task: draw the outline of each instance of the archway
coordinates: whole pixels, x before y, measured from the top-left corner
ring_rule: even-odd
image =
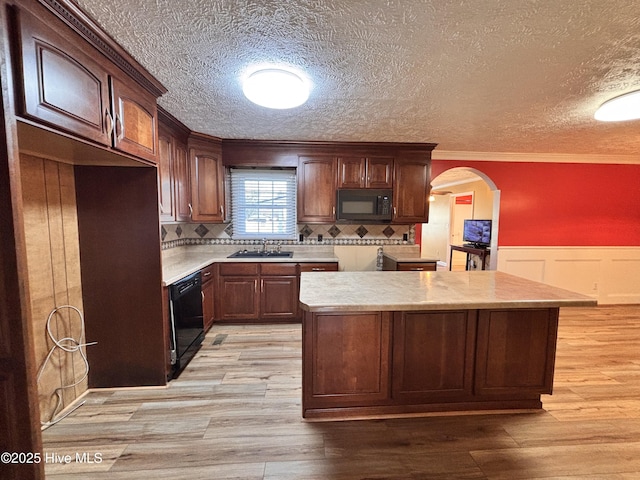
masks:
[[[500,206],[500,192],[493,180],[483,172],[474,168],[466,167],[456,167],[444,171],[432,180],[432,199],[429,218],[429,223],[422,225],[421,245],[421,256],[426,257],[435,257],[439,259],[441,267],[449,268],[448,262],[451,237],[452,198],[465,194],[472,194],[476,203],[473,218],[490,218],[492,222],[492,228],[488,269],[497,270],[499,220]]]

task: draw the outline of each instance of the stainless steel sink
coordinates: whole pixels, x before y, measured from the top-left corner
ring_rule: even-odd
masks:
[[[294,252],[290,251],[270,251],[248,250],[241,250],[228,256],[227,258],[265,258],[278,257],[291,258]]]

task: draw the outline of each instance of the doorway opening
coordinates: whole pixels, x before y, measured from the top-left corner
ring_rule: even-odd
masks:
[[[463,219],[475,219],[492,220],[490,245],[486,268],[490,270],[497,270],[498,237],[500,198],[500,191],[492,180],[485,174],[477,169],[466,167],[456,167],[443,172],[432,180],[432,194],[430,201],[429,223],[422,224],[421,247],[421,257],[438,259],[438,270],[465,270],[466,268],[477,269],[483,264],[471,256],[468,264],[465,252],[454,251],[451,255],[451,245],[463,245],[462,231]]]

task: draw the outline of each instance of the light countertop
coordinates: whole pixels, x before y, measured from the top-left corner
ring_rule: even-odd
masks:
[[[333,248],[303,247],[283,245],[282,250],[294,252],[292,257],[229,258],[227,256],[245,247],[241,245],[231,246],[197,246],[179,247],[163,252],[162,264],[163,268],[163,285],[170,285],[184,277],[200,270],[214,263],[232,262],[236,263],[298,263],[311,262],[315,263],[338,262],[338,258],[333,254]],[[258,248],[254,246],[246,246],[251,250]]]
[[[302,308],[308,311],[343,311],[347,312],[372,311],[434,310],[505,308],[543,308],[567,306],[596,306],[596,300],[581,294],[496,271],[455,271],[421,272],[383,271],[379,272],[305,272],[301,274],[300,297]]]

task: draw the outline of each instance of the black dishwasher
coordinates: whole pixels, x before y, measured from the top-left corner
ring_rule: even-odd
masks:
[[[182,279],[170,286],[170,321],[171,343],[171,361],[172,369],[171,378],[176,378],[181,372],[199,349],[204,338],[203,310],[202,308],[201,277],[199,272]]]

